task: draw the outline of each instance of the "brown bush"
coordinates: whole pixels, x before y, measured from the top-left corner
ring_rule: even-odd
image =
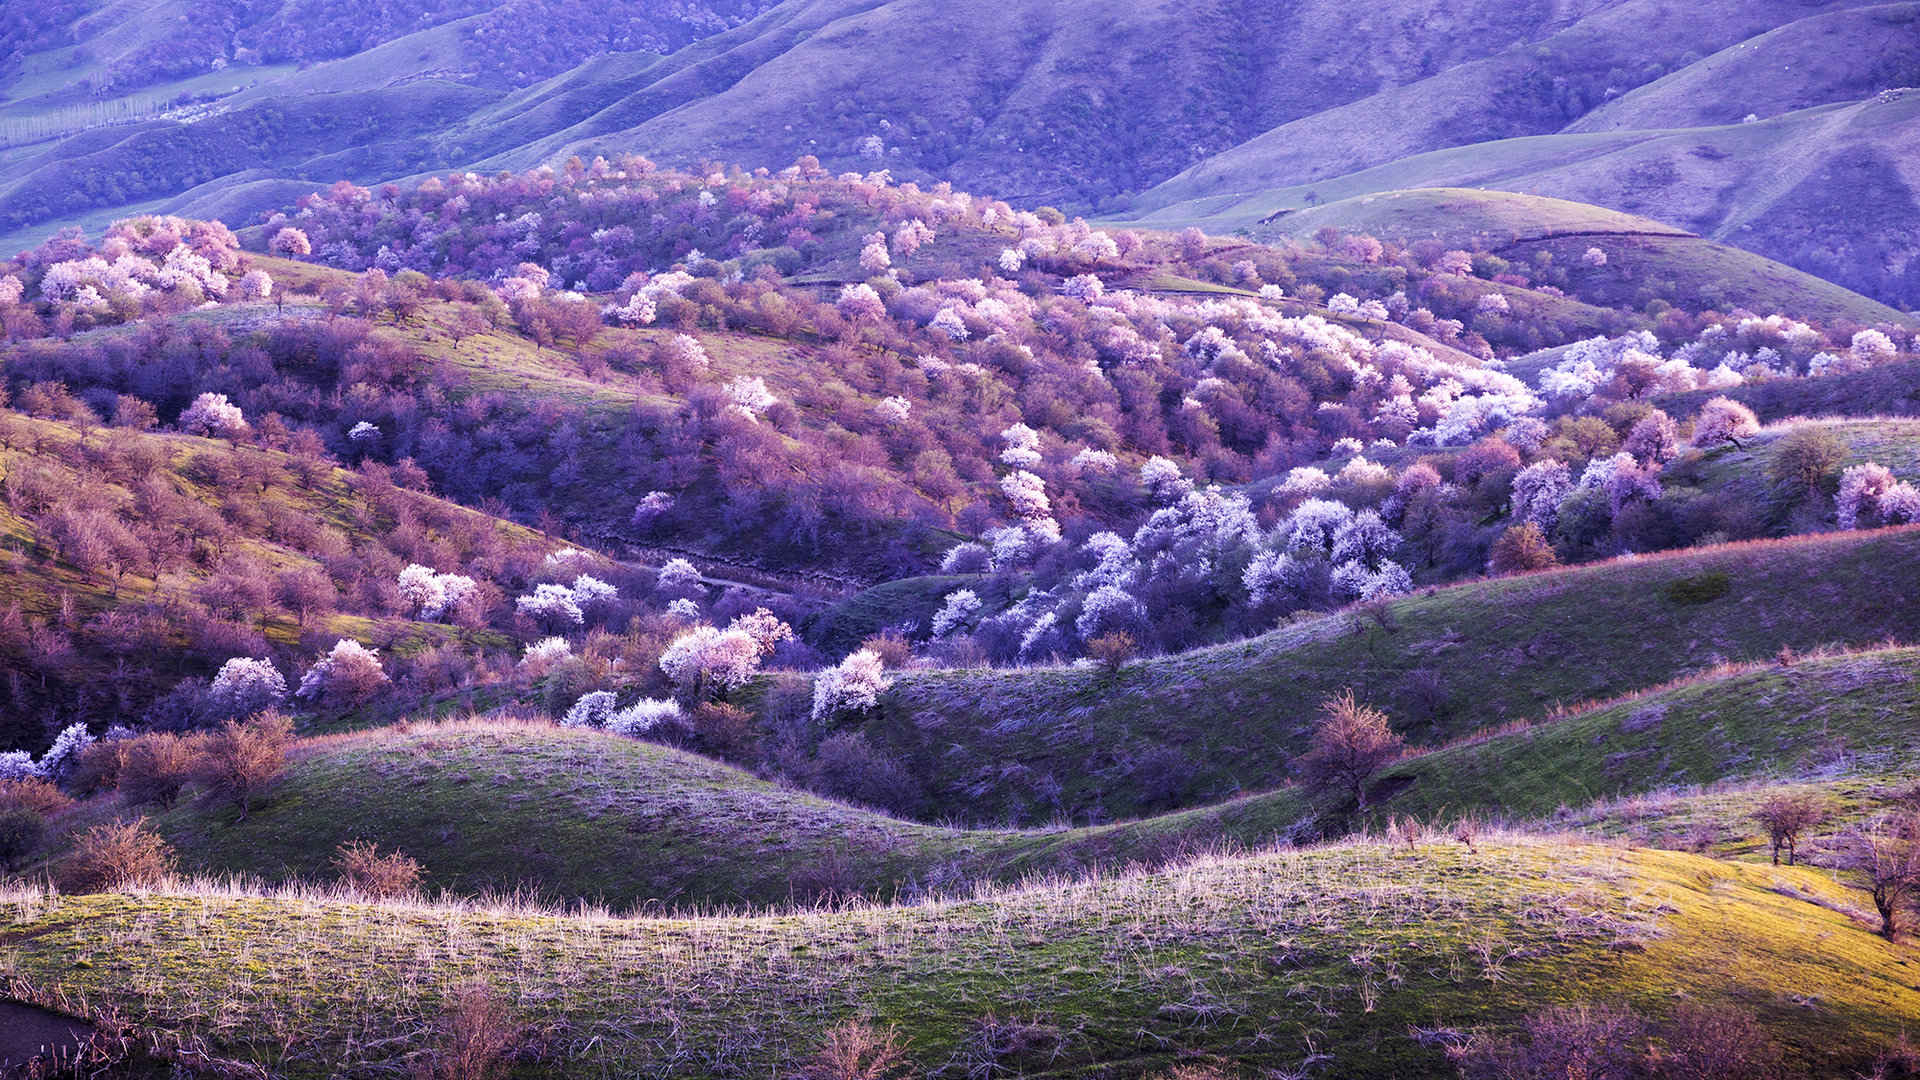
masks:
[[[343,881],[364,896],[386,899],[418,895],[423,871],[421,864],[397,849],[383,854],[374,842],[352,841],[338,846],[333,862]]]
[[[415,1072],[419,1080],[497,1080],[508,1075],[511,1054],[520,1036],[518,1028],[498,994],[488,984],[476,982],[462,987],[452,995],[437,1025],[437,1044]]]
[[[1557,565],[1558,560],[1555,552],[1537,525],[1529,522],[1508,528],[1494,543],[1488,563],[1488,571],[1494,575],[1545,569]]]
[[[727,703],[707,702],[696,707],[692,715],[692,727],[699,748],[705,752],[732,761],[745,760],[758,754],[760,732],[751,713],[741,707]]]
[[[1666,1050],[1655,1055],[1658,1075],[1679,1080],[1722,1080],[1736,1077],[1746,1080],[1765,1080],[1782,1075],[1782,1052],[1768,1032],[1750,1015],[1732,1008],[1682,1004],[1665,1031]]]
[[[62,869],[59,884],[63,891],[74,893],[113,891],[156,884],[174,873],[176,864],[173,849],[142,818],[131,822],[105,824],[93,827],[81,835],[71,858]]]
[[[802,1072],[810,1080],[883,1080],[901,1075],[907,1063],[895,1028],[890,1026],[883,1031],[862,1021],[850,1020],[830,1030],[824,1044],[813,1060]]]
[[[51,782],[41,778],[24,778],[14,780],[0,781],[0,812],[25,811],[45,818],[72,806],[74,801]]]
[[[1646,1022],[1630,1010],[1603,1006],[1556,1006],[1526,1018],[1524,1036],[1477,1036],[1465,1045],[1449,1051],[1465,1080],[1564,1080],[1574,1076],[1589,1080],[1636,1080],[1644,1075],[1644,1057],[1648,1034]]]
[[[1089,656],[1095,660],[1110,674],[1118,673],[1138,652],[1137,643],[1132,635],[1123,631],[1116,631],[1098,636],[1086,642],[1086,649]]]
[[[201,736],[183,736],[167,733],[149,733],[108,745],[118,748],[117,788],[130,805],[156,804],[162,807],[171,807],[194,773],[205,739]]]
[[[197,758],[193,778],[204,787],[211,800],[236,804],[243,820],[257,797],[283,773],[292,733],[291,721],[281,713],[269,710],[245,721],[230,721],[220,730],[206,737],[203,749]]]
[[[861,642],[859,648],[872,651],[879,656],[886,669],[898,669],[906,666],[912,662],[912,647],[907,638],[898,631],[889,629],[869,636]]]

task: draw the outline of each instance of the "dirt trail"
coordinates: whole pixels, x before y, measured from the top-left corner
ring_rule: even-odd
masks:
[[[15,1002],[0,1001],[0,1070],[20,1067],[43,1055],[59,1055],[74,1052],[93,1032],[92,1026],[85,1021],[40,1008]]]

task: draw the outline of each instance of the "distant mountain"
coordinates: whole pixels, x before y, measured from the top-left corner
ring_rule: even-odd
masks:
[[[1406,187],[1487,186],[1559,196],[1641,214],[1779,259],[1907,308],[1920,303],[1908,266],[1916,245],[1911,109],[1876,95],[1920,80],[1919,3],[1775,0],[1700,9],[1645,0],[1407,1],[1358,14],[1332,0],[1141,2],[1092,20],[1066,1],[712,0],[648,15],[631,2],[587,16],[556,0],[425,0],[383,5],[345,36],[295,33],[338,16],[332,9],[228,5],[204,19],[188,0],[169,0],[166,18],[133,18],[113,3],[86,15],[47,14],[4,31],[15,53],[0,110],[0,247],[23,247],[59,224],[97,225],[133,206],[246,221],[340,177],[367,184],[458,168],[519,169],[579,156],[638,151],[668,165],[717,161],[778,168],[811,153],[835,171],[888,169],[900,180],[947,181],[1023,204],[1127,218],[1195,201],[1312,185],[1319,198]],[[173,24],[211,25],[193,71],[148,71],[128,57],[178,53],[200,38]],[[1345,182],[1337,178],[1402,162],[1409,175]]]
[[[1282,214],[1380,192],[1413,188],[1478,187],[1557,197],[1636,213],[1778,260],[1905,309],[1920,307],[1920,91],[1889,91],[1863,102],[1813,107],[1764,121],[1701,128],[1570,133],[1511,139],[1420,154],[1352,174],[1271,187],[1258,186],[1268,171],[1251,143],[1149,191],[1143,224],[1195,224],[1211,229],[1249,228],[1258,235]],[[1391,236],[1404,229],[1370,214],[1371,227]],[[1473,228],[1463,218],[1453,228]]]

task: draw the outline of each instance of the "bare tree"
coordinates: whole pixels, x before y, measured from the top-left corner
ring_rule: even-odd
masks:
[[[1899,933],[1901,912],[1920,901],[1920,811],[1910,811],[1897,816],[1882,816],[1848,833],[1836,866],[1859,873],[1882,920],[1881,934],[1891,939]]]
[[[1751,816],[1768,830],[1773,864],[1778,866],[1783,847],[1786,852],[1788,865],[1794,865],[1798,840],[1804,831],[1819,824],[1828,817],[1828,809],[1823,801],[1808,792],[1771,795]]]
[[[1350,688],[1326,699],[1314,731],[1311,748],[1295,764],[1307,784],[1317,790],[1343,788],[1353,795],[1360,810],[1366,808],[1366,782],[1380,769],[1398,757],[1404,741],[1390,729],[1387,716],[1379,710],[1359,704]]]

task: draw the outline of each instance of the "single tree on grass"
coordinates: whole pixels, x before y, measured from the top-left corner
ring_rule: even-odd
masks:
[[[1901,913],[1920,902],[1920,812],[1909,812],[1898,816],[1883,816],[1854,830],[1845,839],[1837,866],[1860,874],[1882,920],[1880,934],[1892,940],[1901,928]]]
[[[1768,830],[1773,865],[1779,865],[1782,849],[1786,852],[1788,865],[1795,865],[1797,843],[1803,832],[1825,820],[1828,812],[1822,801],[1807,792],[1773,795],[1754,811],[1753,817]]]
[[[1295,764],[1307,786],[1317,791],[1344,789],[1352,794],[1360,810],[1366,809],[1366,785],[1375,773],[1398,757],[1405,742],[1391,730],[1386,713],[1358,702],[1350,688],[1327,698],[1322,705],[1309,750]]]

